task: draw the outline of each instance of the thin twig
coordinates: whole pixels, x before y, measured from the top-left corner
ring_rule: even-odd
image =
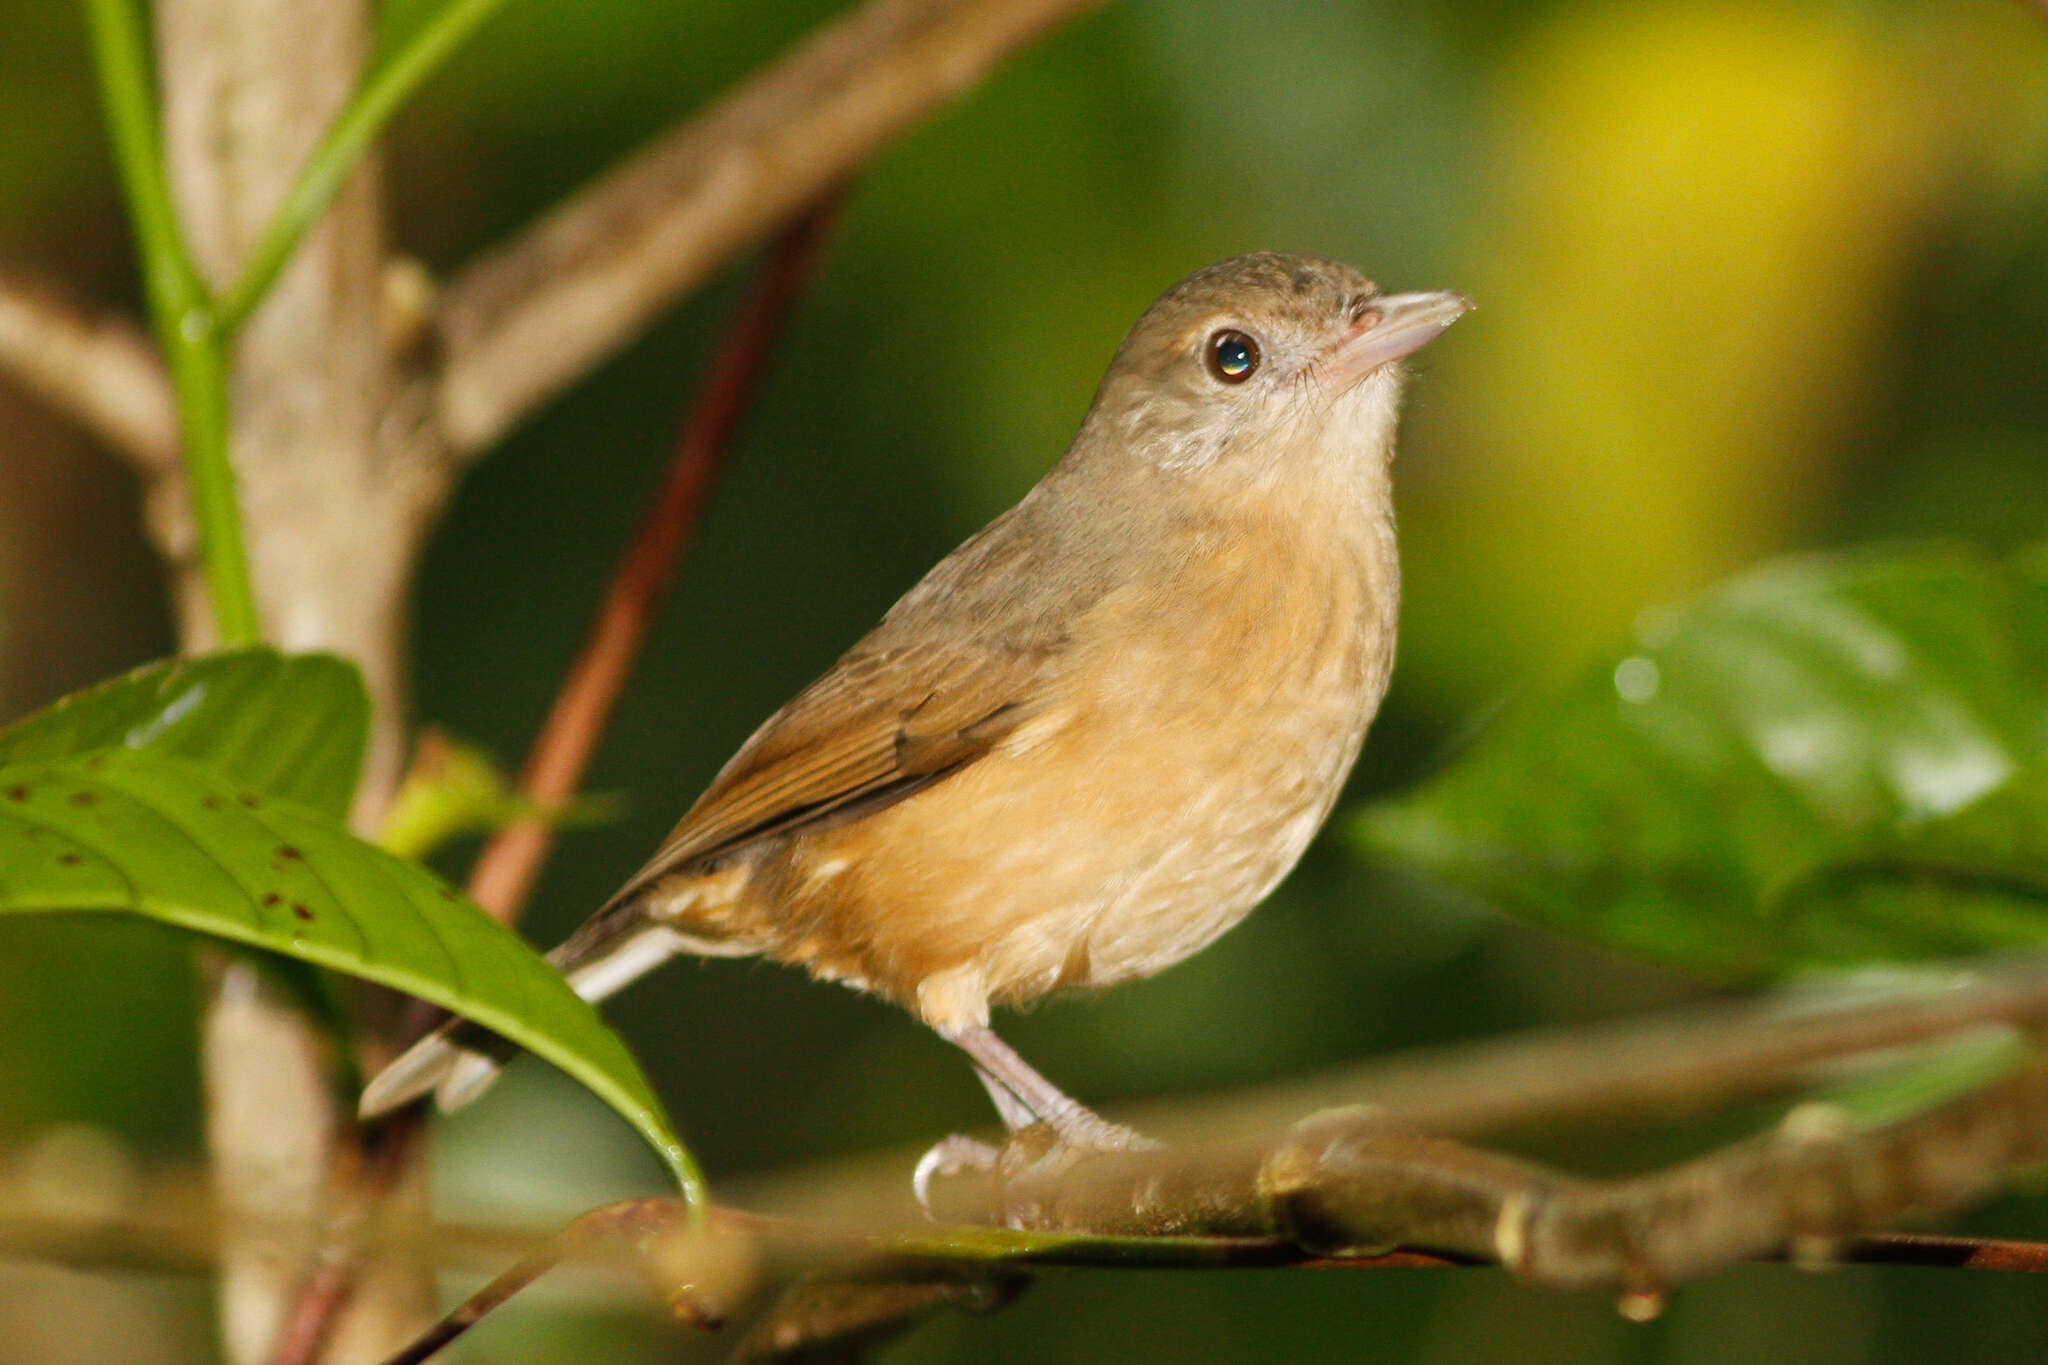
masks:
[[[1838,1259],[1853,1263],[1978,1269],[2048,1275],[2048,1242],[1998,1238],[1896,1233],[1873,1235],[1854,1240],[1843,1248]]]
[[[12,268],[0,267],[0,368],[14,375],[27,389],[77,421],[134,464],[146,479],[174,470],[179,452],[178,421],[168,376],[155,347],[139,326],[112,315],[93,316],[51,284]]]
[[[732,438],[757,389],[781,326],[807,283],[844,201],[844,189],[835,186],[776,237],[726,332],[675,446],[662,488],[618,564],[602,604],[530,750],[519,779],[520,792],[542,809],[554,809],[574,795],[643,645],[648,626],[673,581],[728,452]],[[532,818],[505,827],[482,850],[468,882],[469,896],[502,922],[518,918],[554,838],[550,823]]]
[[[386,1365],[414,1365],[428,1359],[559,1263],[607,1244],[625,1243],[636,1258],[653,1266],[663,1263],[663,1245],[691,1235],[689,1221],[681,1206],[668,1200],[642,1199],[605,1206],[581,1215],[547,1243],[501,1274],[395,1355]],[[724,1320],[717,1311],[706,1306],[694,1285],[681,1281],[665,1286],[665,1298],[674,1313],[697,1326],[716,1327]]]
[[[871,159],[882,145],[979,81],[1011,54],[1103,0],[871,0],[812,35],[778,63],[673,130],[565,204],[455,275],[441,297],[440,425],[456,455],[472,455],[492,444],[522,416],[637,334],[653,316],[748,243]]]

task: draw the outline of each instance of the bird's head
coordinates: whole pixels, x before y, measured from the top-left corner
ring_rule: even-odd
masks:
[[[1401,360],[1429,342],[1472,306],[1463,296],[1448,292],[1387,294],[1348,265],[1315,256],[1256,252],[1228,259],[1184,277],[1149,308],[1127,335],[1105,377],[1083,429],[1084,442],[1168,469],[1199,470],[1227,465],[1265,469],[1307,457],[1382,465],[1390,455],[1402,386]]]

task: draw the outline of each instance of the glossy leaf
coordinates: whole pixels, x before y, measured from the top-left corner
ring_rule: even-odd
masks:
[[[524,942],[422,868],[357,839],[332,818],[248,790],[250,785],[181,759],[120,748],[0,767],[0,912],[123,910],[388,985],[472,1018],[562,1068],[609,1103],[655,1147],[693,1201],[701,1197],[701,1180],[629,1052],[594,1011]]]
[[[1949,816],[1901,829],[1868,849],[1815,869],[1775,890],[1773,907],[1800,953],[1817,961],[1852,962],[1877,958],[1959,956],[1991,949],[2037,945],[2048,935],[2048,773],[2048,761],[2038,761],[2021,770],[1991,794]]]
[[[90,750],[121,748],[198,761],[242,788],[339,816],[349,807],[363,757],[369,706],[360,675],[352,664],[327,654],[283,655],[268,648],[249,648],[193,659],[154,663],[70,696],[0,730],[0,766],[67,757]]]
[[[1751,977],[1819,963],[1966,953],[2048,938],[2048,821],[2041,821],[2048,750],[2048,590],[2040,573],[1955,552],[1919,551],[1820,557],[1772,566],[1646,621],[1632,649],[1556,697],[1517,708],[1421,790],[1366,809],[1349,826],[1359,847],[1418,863],[1518,913],[1629,951],[1723,977]]]

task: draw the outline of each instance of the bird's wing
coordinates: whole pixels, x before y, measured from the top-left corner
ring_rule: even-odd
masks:
[[[982,639],[955,645],[918,644],[857,649],[760,727],[674,829],[655,856],[612,900],[622,905],[659,878],[694,865],[708,865],[763,837],[857,817],[911,795],[984,756],[1019,724],[1044,708],[1060,647],[1059,641],[1005,642]]]

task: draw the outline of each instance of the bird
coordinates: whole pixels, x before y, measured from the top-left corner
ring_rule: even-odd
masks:
[[[1472,308],[1457,292],[1384,293],[1353,267],[1319,256],[1258,251],[1196,269],[1157,298],[1123,339],[1067,452],[1023,498],[933,567],[865,637],[753,732],[642,868],[549,958],[584,999],[599,1001],[676,955],[765,957],[895,1002],[965,1053],[1010,1131],[1041,1124],[1077,1150],[1126,1150],[1145,1141],[1062,1092],[992,1031],[990,1009],[1151,976],[1201,949],[1243,919],[1293,868],[1332,809],[1390,680],[1401,591],[1390,475],[1407,358]],[[360,1110],[374,1118],[433,1092],[448,1110],[487,1085],[511,1049],[475,1025],[453,1019],[396,1059],[365,1090]]]

